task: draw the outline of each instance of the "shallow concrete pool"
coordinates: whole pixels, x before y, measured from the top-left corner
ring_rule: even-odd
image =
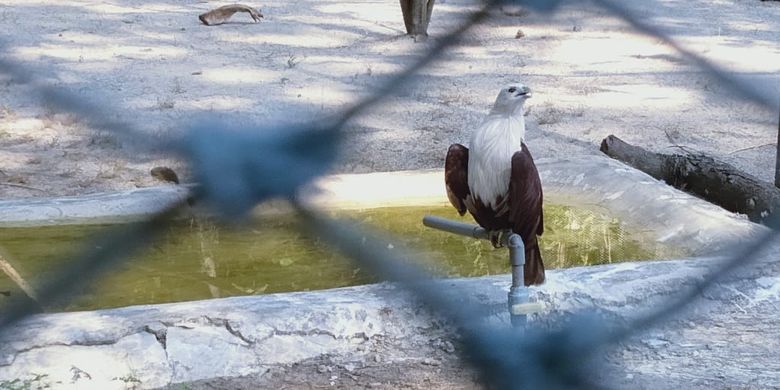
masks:
[[[153,246],[108,277],[99,281],[93,290],[85,288],[78,298],[51,310],[81,310],[143,304],[194,300],[207,298],[322,289],[370,283],[373,277],[329,249],[315,237],[307,237],[295,229],[295,219],[287,215],[270,215],[248,228],[238,229],[220,226],[208,219],[189,219],[180,221]],[[616,219],[567,206],[547,205],[545,209],[545,233],[540,241],[547,268],[558,268],[632,260],[670,258],[685,255],[684,251],[658,243],[642,232],[628,230]],[[388,251],[406,246],[417,251],[432,262],[435,272],[450,276],[479,276],[509,272],[506,249],[494,249],[486,242],[441,232],[421,226],[421,218],[428,213],[472,223],[471,218],[459,218],[451,207],[426,206],[422,207],[393,207],[332,213],[336,215],[352,217],[361,223],[390,231],[399,241],[387,241]],[[107,225],[73,225],[27,228],[0,228],[0,248],[3,256],[34,289],[36,281],[62,264],[57,264],[85,244],[87,235],[106,229]],[[0,273],[0,304],[22,293],[6,275]]]

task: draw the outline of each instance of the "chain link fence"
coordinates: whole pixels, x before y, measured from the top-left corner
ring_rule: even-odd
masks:
[[[479,371],[481,381],[486,387],[499,389],[522,388],[529,389],[602,388],[605,384],[595,383],[584,362],[606,347],[626,340],[636,334],[662,323],[696,302],[705,292],[740,267],[746,266],[764,249],[777,239],[778,231],[770,230],[754,241],[745,243],[688,291],[683,292],[652,312],[627,323],[611,323],[592,314],[574,314],[555,332],[530,327],[522,332],[508,327],[500,328],[483,320],[484,310],[478,304],[456,299],[457,291],[442,291],[431,284],[431,276],[415,264],[413,255],[387,251],[379,247],[381,232],[358,230],[348,221],[331,218],[296,201],[295,194],[299,188],[328,171],[348,136],[343,129],[353,119],[380,104],[448,48],[458,44],[466,30],[490,17],[491,9],[506,4],[519,5],[543,14],[555,13],[562,2],[554,0],[498,1],[486,1],[457,28],[447,35],[437,39],[430,51],[367,97],[335,116],[281,131],[261,127],[239,128],[216,122],[202,124],[189,130],[179,139],[148,146],[184,158],[190,165],[199,184],[192,191],[191,200],[207,205],[225,219],[233,221],[245,218],[252,207],[268,199],[282,197],[290,200],[301,218],[300,228],[318,235],[379,278],[397,283],[410,291],[433,311],[452,322],[462,338],[464,358]],[[11,325],[55,302],[72,296],[77,287],[102,276],[126,260],[135,251],[147,245],[171,224],[172,218],[187,205],[183,200],[142,223],[131,225],[96,238],[90,250],[68,260],[63,268],[38,288],[37,303],[31,300],[14,300],[0,315],[0,332],[6,332]],[[770,86],[738,77],[686,49],[617,0],[594,0],[592,4],[620,17],[641,33],[652,36],[678,51],[681,55],[746,101],[767,110],[777,110],[777,101]],[[16,83],[31,85],[44,104],[77,115],[92,128],[131,138],[142,133],[130,124],[113,120],[107,113],[106,104],[95,105],[69,92],[49,87],[23,66],[5,58],[0,58],[0,71]],[[232,130],[216,133],[208,130],[226,127]],[[777,217],[772,216],[768,225],[777,226]],[[0,43],[0,50],[8,45]]]

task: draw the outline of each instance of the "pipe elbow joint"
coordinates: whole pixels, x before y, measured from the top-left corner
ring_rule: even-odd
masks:
[[[519,234],[513,233],[512,232],[507,239],[507,245],[509,248],[518,249],[524,249],[524,244],[522,239]]]

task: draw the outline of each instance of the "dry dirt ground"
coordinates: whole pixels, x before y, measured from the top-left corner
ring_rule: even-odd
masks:
[[[426,49],[476,7],[473,0],[443,0],[436,4],[427,42],[416,43],[404,35],[397,1],[304,0],[251,3],[261,8],[266,18],[256,24],[245,14],[237,14],[230,24],[213,27],[202,26],[196,16],[225,2],[156,0],[68,1],[0,0],[4,59],[16,61],[35,74],[38,82],[62,88],[100,106],[111,118],[130,123],[146,134],[129,140],[110,131],[91,129],[83,120],[41,102],[30,87],[0,76],[0,198],[81,194],[156,185],[148,170],[156,165],[174,166],[187,181],[186,169],[172,156],[148,151],[159,139],[178,134],[206,118],[268,130],[275,124],[309,120],[337,112],[371,91]],[[500,85],[520,80],[536,91],[528,106],[529,144],[536,157],[578,153],[597,153],[599,141],[609,134],[661,152],[692,150],[712,154],[768,181],[772,176],[778,114],[748,106],[657,39],[638,35],[625,23],[585,2],[568,4],[549,17],[533,14],[510,15],[496,10],[488,21],[472,30],[462,45],[447,52],[442,60],[421,72],[414,82],[386,104],[353,122],[341,163],[333,169],[342,173],[440,167],[447,145],[464,141],[489,108]],[[673,34],[684,46],[728,68],[778,90],[780,85],[780,2],[749,0],[628,2],[648,20]]]
[[[38,82],[64,89],[100,106],[112,119],[130,123],[146,135],[129,140],[110,131],[90,128],[83,119],[41,102],[32,87],[0,74],[0,198],[70,195],[157,185],[148,170],[159,165],[172,166],[188,181],[185,164],[171,156],[149,151],[158,140],[179,134],[205,118],[270,131],[284,123],[311,120],[335,113],[369,93],[427,49],[477,5],[471,0],[439,0],[434,10],[429,40],[419,43],[405,36],[397,0],[268,0],[247,3],[261,8],[266,18],[253,24],[245,13],[236,15],[233,23],[211,27],[202,26],[196,16],[226,1],[137,0],[86,1],[0,0],[3,59],[16,61],[35,74]],[[468,141],[469,134],[489,108],[500,86],[511,81],[522,81],[536,92],[528,106],[529,146],[536,157],[596,153],[602,138],[613,133],[629,142],[662,152],[699,151],[719,157],[767,181],[773,176],[778,112],[754,109],[657,39],[636,34],[628,24],[585,2],[575,2],[549,16],[495,11],[488,21],[472,29],[461,46],[449,50],[439,62],[421,72],[400,94],[349,125],[348,145],[335,172],[361,172],[440,167],[448,144]],[[636,0],[624,2],[642,13],[644,19],[669,31],[686,47],[738,73],[780,91],[780,2],[752,0]],[[330,366],[325,358],[298,366],[275,368],[261,378],[220,379],[171,387],[175,389],[300,388],[473,388],[475,377],[448,353],[432,348],[430,362],[399,363],[386,367],[378,361],[359,368]]]
[[[386,357],[381,351],[376,354],[377,360],[359,361],[345,364],[333,362],[327,355],[292,365],[270,367],[263,375],[237,378],[218,378],[168,386],[164,390],[252,390],[260,388],[275,389],[371,389],[385,390],[408,389],[480,389],[477,373],[459,360],[453,352],[447,352],[444,348],[421,344],[420,349],[410,354],[416,357],[406,359],[402,356]],[[429,356],[421,360],[419,356]]]

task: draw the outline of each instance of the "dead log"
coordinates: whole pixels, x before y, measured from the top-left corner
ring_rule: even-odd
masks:
[[[607,155],[625,163],[675,187],[718,205],[729,211],[746,214],[751,221],[766,224],[767,218],[780,208],[780,190],[772,185],[737,169],[731,165],[700,154],[658,154],[629,144],[611,134],[602,141],[600,150]]]
[[[247,12],[255,22],[259,22],[263,16],[259,10],[249,6],[241,4],[232,4],[220,7],[199,15],[200,21],[204,24],[210,26],[222,24],[226,22],[237,12]]]
[[[400,3],[406,30],[408,35],[417,36],[427,36],[427,29],[429,25],[432,11],[435,1],[436,0],[400,0]]]

